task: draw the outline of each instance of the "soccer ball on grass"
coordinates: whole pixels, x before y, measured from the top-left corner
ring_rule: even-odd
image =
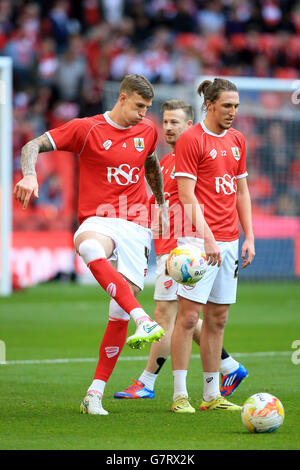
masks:
[[[253,395],[244,402],[241,413],[242,421],[246,428],[252,433],[269,433],[274,431],[282,425],[284,418],[284,409],[282,404],[278,398],[268,393],[258,393]]]
[[[198,248],[192,245],[187,244],[175,248],[170,253],[167,260],[167,272],[175,281],[184,285],[193,285],[202,279],[206,271],[207,265],[207,261],[204,253]]]

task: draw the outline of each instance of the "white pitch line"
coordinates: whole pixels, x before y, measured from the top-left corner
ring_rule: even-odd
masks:
[[[79,363],[94,362],[98,361],[98,358],[59,358],[57,359],[52,359],[30,360],[11,360],[4,363],[0,363],[0,365],[20,365],[43,364],[49,364],[72,363]],[[237,353],[231,353],[232,357],[240,358],[247,357],[259,357],[282,356],[287,356],[291,354],[291,351],[265,351],[267,352]],[[148,356],[120,356],[118,360],[121,361],[144,361],[148,359]],[[192,354],[190,359],[199,359],[200,355],[196,354]]]

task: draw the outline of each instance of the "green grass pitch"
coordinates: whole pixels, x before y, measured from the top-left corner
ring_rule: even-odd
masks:
[[[49,283],[15,293],[9,298],[0,298],[0,339],[6,343],[6,365],[0,365],[1,403],[1,419],[0,450],[165,450],[300,450],[300,412],[299,401],[300,379],[300,349],[294,350],[291,344],[300,339],[300,283],[241,283],[238,290],[238,303],[231,307],[225,334],[224,347],[248,368],[249,376],[230,399],[241,405],[251,395],[257,392],[268,392],[277,396],[283,403],[286,416],[281,428],[270,434],[251,434],[243,427],[239,412],[199,412],[202,390],[202,370],[197,348],[194,344],[188,376],[188,389],[192,404],[197,410],[194,415],[174,415],[169,411],[172,403],[173,385],[170,359],[164,366],[156,383],[156,397],[152,400],[115,400],[113,393],[127,387],[144,369],[150,346],[141,351],[132,351],[126,344],[106,388],[103,405],[109,412],[108,416],[79,415],[79,405],[93,377],[99,346],[107,321],[108,297],[98,286],[85,286],[65,283]],[[140,301],[150,315],[153,311],[153,287],[148,286],[140,296]],[[135,330],[131,321],[130,332]]]

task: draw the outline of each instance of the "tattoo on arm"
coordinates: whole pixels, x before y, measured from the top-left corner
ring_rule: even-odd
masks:
[[[30,175],[36,176],[35,166],[39,153],[51,151],[54,149],[47,135],[43,133],[43,135],[37,138],[30,141],[23,146],[21,153],[21,165],[23,176]]]
[[[163,180],[162,173],[159,161],[155,151],[152,155],[148,156],[145,162],[145,176],[148,183],[151,189],[158,204],[162,204],[165,202],[163,188]]]

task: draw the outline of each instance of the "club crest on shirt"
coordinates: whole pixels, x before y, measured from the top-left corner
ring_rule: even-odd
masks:
[[[234,158],[238,161],[240,159],[240,155],[238,147],[233,147],[231,148]]]
[[[144,150],[144,138],[136,137],[138,138],[134,138],[134,143],[136,150],[140,152]]]
[[[171,180],[172,179],[175,179],[175,166],[174,166],[170,175]]]

